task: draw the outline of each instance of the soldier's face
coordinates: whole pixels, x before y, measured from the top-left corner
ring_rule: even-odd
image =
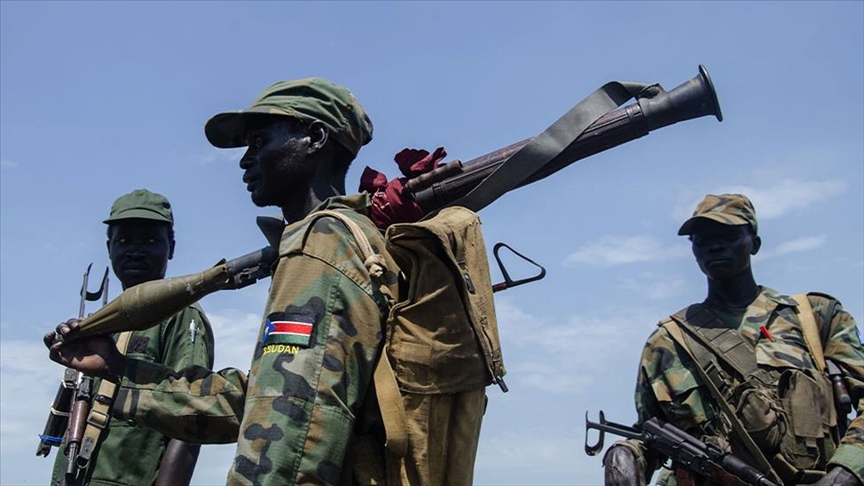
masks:
[[[758,237],[754,236],[747,225],[735,226],[726,225],[709,220],[700,220],[694,225],[690,236],[693,254],[702,272],[709,278],[715,280],[727,280],[736,276],[749,269],[751,255],[755,255],[759,248],[759,242]]]
[[[244,170],[243,179],[251,196],[253,203],[260,207],[269,206],[277,206],[284,207],[292,194],[308,189],[315,171],[308,158],[310,140],[305,126],[291,119],[283,117],[263,117],[251,119],[247,126],[246,141],[248,148],[240,162],[240,167]]]
[[[112,223],[109,228],[109,237],[107,243],[110,258],[113,270],[125,289],[144,282],[164,278],[168,262],[173,256],[174,242],[171,236],[168,224],[156,221],[140,219],[129,219]]]

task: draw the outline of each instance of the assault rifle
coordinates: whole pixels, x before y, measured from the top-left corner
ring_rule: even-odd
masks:
[[[489,178],[524,171],[521,162],[531,162],[531,155],[555,147],[561,150],[533,173],[512,184],[489,184],[493,194],[470,208],[477,211],[505,192],[540,180],[581,159],[641,137],[652,131],[678,122],[711,115],[722,121],[722,115],[714,86],[704,66],[700,66],[698,75],[668,92],[657,84],[647,85],[609,83],[588,97],[537,137],[524,140],[464,163],[455,160],[405,182],[405,195],[413,199],[426,214],[454,204]],[[230,261],[223,260],[203,273],[143,283],[123,292],[120,296],[80,323],[76,331],[67,335],[67,339],[146,328],[215,291],[242,287],[269,276],[272,265],[276,258],[281,225],[260,217],[258,223],[268,240],[269,246]],[[636,102],[595,116],[596,106],[619,105],[635,96]],[[591,122],[578,133],[567,133],[567,128],[584,125],[587,120]],[[606,95],[602,104],[594,95],[599,93]],[[583,103],[595,109],[580,112]],[[519,164],[506,164],[519,155]]]
[[[604,437],[606,432],[630,439],[640,440],[647,448],[672,459],[674,463],[692,472],[728,485],[777,486],[767,475],[752,467],[730,453],[712,444],[703,442],[680,429],[655,417],[646,421],[639,427],[631,427],[606,421],[604,414],[601,410],[599,416],[599,423],[591,422],[586,414],[585,452],[592,457],[603,449]],[[588,432],[591,428],[599,431],[598,442],[591,446],[588,442]]]
[[[67,478],[73,479],[77,474],[79,468],[76,462],[90,410],[92,378],[67,368],[64,373],[64,377],[49,411],[49,415],[36,452],[37,456],[48,456],[52,447],[60,446],[65,433],[67,460],[66,471]],[[107,303],[108,289],[108,268],[106,267],[99,289],[95,292],[88,291],[89,274],[93,264],[89,264],[84,275],[81,289],[78,315],[80,320],[84,318],[86,302],[102,299],[103,306]]]

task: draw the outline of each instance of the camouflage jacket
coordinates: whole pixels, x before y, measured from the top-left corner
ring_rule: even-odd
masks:
[[[658,327],[648,339],[642,354],[637,383],[635,399],[639,423],[657,415],[698,437],[709,435],[708,431],[728,431],[728,425],[723,424],[719,407],[702,381],[695,364],[664,328]],[[864,351],[854,319],[833,298],[820,294],[810,294],[809,298],[818,324],[830,326],[827,341],[823,343],[825,357],[834,361],[844,372],[853,404],[857,404],[857,415],[828,463],[828,468],[832,465],[842,465],[857,475],[860,482],[864,477],[864,377]],[[757,362],[760,368],[816,368],[807,350],[794,310],[795,300],[764,287],[740,318],[739,333],[745,341],[755,348]],[[648,475],[659,467],[664,458],[656,457],[632,440],[627,442],[636,452],[641,464],[647,467]],[[770,329],[771,340],[765,338],[760,332],[760,325]]]
[[[311,212],[308,218],[285,227],[265,313],[248,377],[234,368],[214,373],[198,367],[175,371],[140,361],[131,361],[124,376],[115,414],[191,442],[214,443],[238,441],[236,456],[226,482],[233,485],[308,484],[339,484],[342,479],[342,467],[360,410],[372,382],[373,371],[382,343],[382,328],[387,302],[372,284],[358,248],[344,224],[331,217],[316,219]],[[331,198],[315,209],[339,209],[358,223],[376,251],[384,252],[383,236],[364,214],[369,202],[366,194]],[[387,276],[394,296],[397,291],[395,274]],[[394,262],[385,254],[388,268],[397,268]]]

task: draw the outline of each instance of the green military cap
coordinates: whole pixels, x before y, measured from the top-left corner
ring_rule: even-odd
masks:
[[[746,196],[738,194],[729,194],[713,195],[709,194],[698,204],[691,218],[684,222],[678,231],[678,235],[691,235],[693,224],[701,218],[708,219],[726,225],[749,225],[752,229],[754,234],[757,234],[757,224],[755,210],[751,201]]]
[[[371,121],[363,108],[347,88],[337,85],[323,78],[314,77],[303,79],[277,82],[264,90],[246,110],[217,114],[205,124],[205,134],[212,145],[221,148],[233,148],[247,145],[244,138],[247,119],[249,114],[268,114],[288,116],[305,122],[320,121],[329,128],[332,137],[356,156],[360,148],[372,139],[373,126]]]
[[[170,202],[163,196],[159,194],[151,192],[145,189],[138,189],[122,196],[115,200],[111,208],[109,216],[103,223],[108,224],[121,220],[132,219],[145,219],[169,223],[173,226],[174,220]]]

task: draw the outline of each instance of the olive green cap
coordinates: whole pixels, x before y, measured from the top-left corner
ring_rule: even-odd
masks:
[[[372,139],[373,125],[365,111],[347,88],[337,85],[323,78],[314,77],[303,79],[277,82],[264,90],[249,108],[240,111],[217,114],[205,124],[205,134],[212,145],[219,148],[232,148],[246,146],[245,133],[247,119],[249,114],[266,114],[288,116],[308,123],[318,120],[329,128],[332,137],[356,156],[360,148]]]
[[[754,208],[752,203],[746,196],[739,194],[731,194],[713,195],[709,194],[698,204],[691,218],[684,222],[678,231],[678,235],[688,235],[692,233],[692,225],[701,218],[708,219],[726,225],[749,225],[756,235],[758,227]]]
[[[138,189],[122,196],[115,200],[111,208],[109,216],[103,223],[108,224],[121,220],[132,219],[144,219],[165,222],[173,225],[173,215],[170,202],[163,196],[159,194],[151,192],[145,189]]]

